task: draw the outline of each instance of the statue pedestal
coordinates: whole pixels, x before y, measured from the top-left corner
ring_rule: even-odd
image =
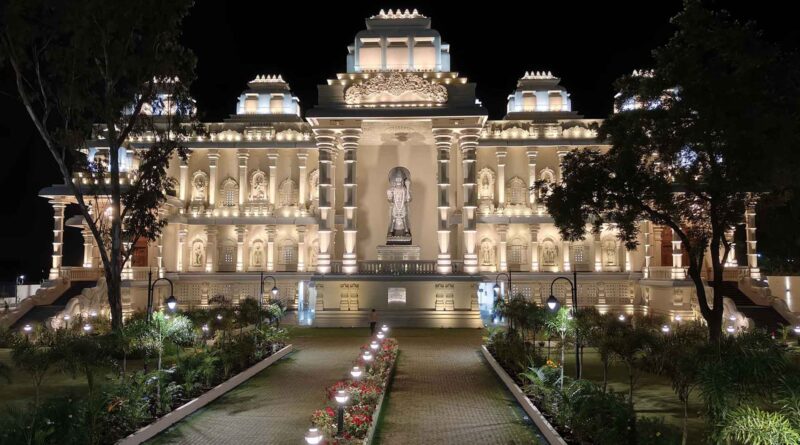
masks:
[[[381,245],[377,247],[377,256],[379,261],[419,261],[420,258],[421,248],[415,245]]]

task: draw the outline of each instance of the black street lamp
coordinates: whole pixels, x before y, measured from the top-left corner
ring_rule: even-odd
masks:
[[[564,276],[557,277],[551,282],[550,289],[550,294],[546,302],[547,307],[550,311],[554,311],[558,309],[559,303],[558,299],[554,296],[553,287],[556,282],[560,280],[564,280],[570,284],[572,303],[572,316],[577,320],[578,303],[577,298],[577,272],[573,270],[573,279],[571,280]],[[575,337],[575,349],[576,371],[576,379],[581,379],[582,367],[580,353],[580,342],[578,336],[578,331],[576,328]]]
[[[260,280],[260,290],[258,304],[259,312],[258,317],[258,324],[260,327],[261,321],[261,311],[265,288],[264,284],[266,279],[271,279],[273,282],[273,286],[271,290],[272,298],[277,297],[279,290],[277,287],[277,281],[272,275],[266,276],[261,271]]]
[[[492,310],[493,313],[496,310],[498,303],[501,298],[501,293],[500,280],[501,276],[505,276],[507,283],[507,292],[511,293],[511,278],[510,273],[502,272],[497,274],[495,284],[493,287],[495,298],[494,304]]]
[[[148,273],[147,315],[148,323],[151,319],[153,308],[154,287],[161,280],[167,281],[170,286],[170,292],[165,302],[170,311],[174,311],[177,306],[177,300],[174,295],[174,285],[172,281],[164,276],[153,281],[152,278],[152,269]]]

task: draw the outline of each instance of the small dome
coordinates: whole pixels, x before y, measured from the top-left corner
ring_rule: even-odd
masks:
[[[528,71],[518,81],[516,90],[508,96],[507,113],[537,113],[541,112],[558,113],[572,113],[570,96],[564,87],[560,85],[560,78],[556,77],[549,71]]]
[[[292,94],[288,83],[284,81],[281,75],[259,75],[248,83],[248,89],[239,96],[236,109],[236,115],[268,114],[277,115],[293,115],[300,116],[300,112],[299,99]]]

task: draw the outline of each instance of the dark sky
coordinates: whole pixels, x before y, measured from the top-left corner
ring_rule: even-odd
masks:
[[[487,1],[428,1],[406,2],[360,1],[339,2],[263,1],[256,2],[199,0],[185,24],[184,41],[198,55],[197,78],[193,88],[202,120],[219,120],[233,112],[236,98],[256,74],[281,74],[300,98],[304,110],[316,104],[316,85],[346,69],[346,47],[364,26],[364,19],[384,8],[415,8],[433,20],[433,26],[451,46],[451,68],[477,83],[478,95],[493,118],[503,117],[507,95],[514,89],[516,80],[527,70],[551,70],[571,94],[573,108],[587,117],[602,118],[611,110],[614,79],[634,69],[650,66],[650,50],[664,43],[673,32],[668,19],[680,10],[680,0],[605,2]],[[0,217],[0,282],[23,272],[38,280],[43,268],[49,268],[52,237],[52,213],[46,201],[37,197],[38,189],[60,180],[53,162],[47,154],[20,104],[14,99],[14,86],[6,68],[0,77],[0,151],[0,189],[3,197]],[[797,48],[798,26],[781,1],[748,2],[741,3],[719,2],[741,18],[755,20],[769,38]],[[67,231],[66,265],[76,265],[82,258],[80,234],[72,229]]]

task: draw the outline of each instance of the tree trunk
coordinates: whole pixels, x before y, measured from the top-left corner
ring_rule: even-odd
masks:
[[[563,391],[564,376],[565,358],[565,337],[562,337],[561,342],[561,347],[560,380],[561,390]]]
[[[629,382],[629,403],[632,407],[633,405],[634,382],[634,372],[632,364],[628,364]]]
[[[111,252],[110,259],[111,271],[106,271],[109,303],[112,319],[112,330],[122,329],[121,278],[121,273],[124,266],[124,257],[122,247],[121,200],[121,195],[119,179],[119,147],[113,143],[116,137],[116,133],[109,125],[109,132],[112,137],[109,149],[110,163],[111,206],[112,210],[111,231]]]
[[[607,357],[602,359],[603,369],[603,392],[605,393],[607,392],[608,376],[609,361]]]
[[[682,432],[682,440],[681,444],[686,445],[688,437],[688,396],[683,399],[683,409]]]

